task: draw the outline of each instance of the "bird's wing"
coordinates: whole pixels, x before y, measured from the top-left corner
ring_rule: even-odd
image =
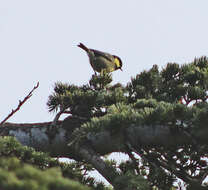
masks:
[[[114,61],[112,60],[112,56],[108,53],[102,52],[97,50],[91,49],[94,53],[95,57],[97,57],[101,56],[105,58],[110,61]]]

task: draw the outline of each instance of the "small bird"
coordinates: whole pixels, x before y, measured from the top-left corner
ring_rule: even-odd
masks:
[[[89,58],[89,61],[96,75],[96,72],[102,73],[105,72],[109,73],[119,69],[122,71],[122,62],[120,58],[118,56],[96,50],[87,48],[84,44],[81,43],[78,45],[77,46],[86,51],[87,54]]]

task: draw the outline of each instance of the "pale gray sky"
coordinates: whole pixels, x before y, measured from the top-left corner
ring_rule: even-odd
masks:
[[[39,80],[40,86],[35,92],[33,96],[9,121],[12,122],[38,122],[49,121],[53,119],[54,115],[48,113],[46,105],[47,100],[52,91],[54,83],[58,81],[71,83],[79,85],[86,84],[93,73],[88,61],[87,55],[80,49],[76,46],[80,41],[92,48],[112,53],[121,57],[123,61],[123,72],[117,71],[113,73],[114,82],[120,82],[124,84],[130,81],[131,77],[144,70],[150,68],[154,64],[158,64],[160,68],[164,67],[167,62],[176,62],[180,64],[191,61],[196,57],[207,55],[208,51],[208,0],[131,0],[127,1],[117,0],[107,0],[103,1],[91,0],[9,0],[0,0],[0,56],[1,72],[0,79],[1,83],[0,108],[0,120],[7,116],[10,111],[18,105],[18,101],[23,98],[33,87]]]

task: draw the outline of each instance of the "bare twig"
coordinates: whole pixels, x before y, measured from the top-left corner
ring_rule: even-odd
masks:
[[[4,124],[12,115],[18,111],[21,107],[32,95],[33,91],[39,87],[39,83],[38,81],[35,87],[34,85],[34,87],[29,93],[23,100],[24,101],[19,100],[19,103],[16,109],[14,111],[13,108],[11,112],[0,124],[0,125]]]

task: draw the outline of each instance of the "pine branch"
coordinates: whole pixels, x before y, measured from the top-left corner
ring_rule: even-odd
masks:
[[[38,81],[35,87],[34,85],[34,87],[29,93],[23,100],[24,101],[19,100],[19,103],[16,109],[14,111],[13,108],[11,112],[0,124],[1,125],[2,125],[12,116],[19,110],[22,106],[32,95],[33,91],[39,87],[39,83]]]
[[[65,111],[65,108],[63,107],[61,108],[60,109],[60,110],[56,115],[51,125],[54,126],[56,125],[59,119],[62,114],[73,114],[69,111]]]

